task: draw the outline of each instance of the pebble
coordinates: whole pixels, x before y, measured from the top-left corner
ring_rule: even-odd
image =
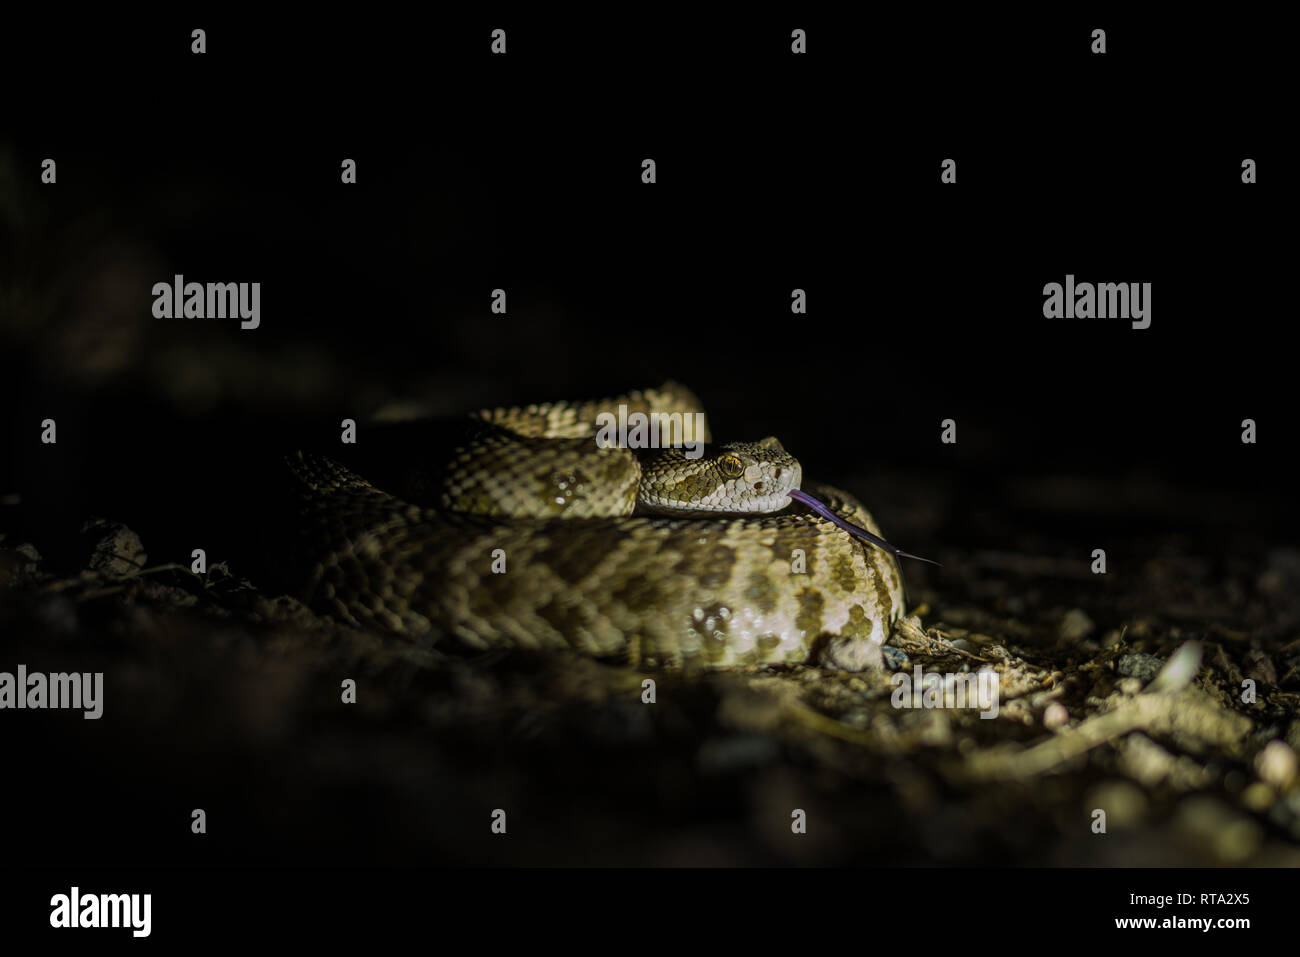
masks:
[[[1130,653],[1122,656],[1118,659],[1117,666],[1118,673],[1123,676],[1136,678],[1143,683],[1154,679],[1159,672],[1164,663],[1163,659],[1143,653]]]
[[[136,575],[147,563],[147,555],[138,534],[120,523],[99,520],[86,523],[82,532],[94,543],[88,566],[108,578],[124,578]]]
[[[1058,702],[1053,702],[1048,705],[1043,714],[1043,726],[1049,729],[1054,729],[1063,726],[1069,722],[1069,714],[1066,708]]]
[[[1243,806],[1252,811],[1261,813],[1267,811],[1274,803],[1276,796],[1272,788],[1261,782],[1254,782],[1241,793],[1241,802]]]
[[[1173,773],[1177,760],[1166,750],[1144,735],[1136,733],[1127,738],[1121,747],[1120,766],[1128,775],[1145,787],[1151,788],[1168,778]]]
[[[1107,829],[1130,827],[1140,824],[1147,814],[1148,802],[1145,793],[1139,788],[1126,780],[1112,780],[1098,785],[1088,792],[1085,801],[1089,813],[1096,808],[1105,812]]]
[[[1297,755],[1283,740],[1275,739],[1268,743],[1255,759],[1255,769],[1262,781],[1281,791],[1286,791],[1297,776]]]
[[[1095,624],[1083,610],[1076,608],[1067,612],[1063,617],[1058,627],[1058,634],[1063,641],[1073,643],[1087,637],[1095,628]]]
[[[906,653],[900,649],[892,646],[885,645],[880,648],[885,663],[890,670],[896,671],[907,666],[909,659]]]
[[[1151,691],[1172,692],[1180,691],[1192,682],[1199,670],[1203,652],[1201,644],[1195,641],[1189,641],[1180,646],[1161,670],[1153,684]]]

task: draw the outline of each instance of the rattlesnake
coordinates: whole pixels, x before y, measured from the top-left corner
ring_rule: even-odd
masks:
[[[596,414],[623,405],[631,412],[691,413],[703,410],[689,389],[670,383],[601,402],[553,404],[483,411],[438,432],[415,423],[391,442],[385,481],[362,464],[370,480],[329,457],[298,451],[288,458],[312,569],[306,597],[312,606],[349,624],[381,629],[427,643],[450,638],[470,648],[572,649],[645,667],[713,668],[812,661],[853,671],[880,660],[879,648],[905,610],[903,586],[897,560],[789,499],[786,488],[801,486],[801,467],[775,439],[710,447],[694,461],[677,449],[638,453],[596,446]],[[870,514],[851,496],[823,485],[802,484],[841,517],[880,535]],[[779,513],[716,514],[715,509],[784,506]],[[675,514],[642,514],[657,494],[660,508],[680,508]],[[364,432],[354,450],[375,444]]]

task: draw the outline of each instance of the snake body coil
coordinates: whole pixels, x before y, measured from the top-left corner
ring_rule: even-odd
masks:
[[[788,499],[787,488],[801,486],[801,467],[774,439],[713,447],[695,461],[672,448],[645,453],[596,446],[596,414],[624,405],[631,411],[677,413],[702,411],[692,393],[672,383],[599,403],[566,403],[484,411],[459,424],[451,441],[403,441],[401,466],[391,471],[387,492],[332,459],[300,452],[288,458],[313,567],[306,597],[313,606],[353,625],[381,628],[425,643],[449,637],[471,648],[572,649],[648,667],[723,667],[815,661],[847,668],[862,666],[905,611],[901,576],[896,560]],[[870,514],[850,496],[826,486],[802,484],[841,516],[880,535]],[[774,515],[760,510],[785,505]]]

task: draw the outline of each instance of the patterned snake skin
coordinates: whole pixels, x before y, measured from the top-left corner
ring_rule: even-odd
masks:
[[[648,668],[716,668],[811,661],[852,670],[879,658],[878,649],[904,611],[903,585],[896,560],[789,500],[784,488],[800,486],[801,468],[776,440],[708,447],[703,457],[691,461],[680,449],[633,451],[596,447],[596,414],[616,410],[692,413],[703,410],[688,389],[672,383],[595,403],[563,403],[476,412],[444,448],[411,442],[414,457],[437,467],[411,466],[391,494],[327,457],[298,452],[289,457],[301,527],[313,566],[307,599],[317,609],[350,624],[395,632],[426,644],[449,637],[471,648],[571,649]],[[857,525],[881,534],[870,514],[848,494],[805,482],[802,487]],[[776,515],[745,510],[784,505]]]

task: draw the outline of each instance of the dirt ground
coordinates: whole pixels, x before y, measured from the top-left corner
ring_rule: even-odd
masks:
[[[106,715],[96,723],[25,712],[16,758],[48,782],[67,780],[24,807],[36,841],[92,782],[117,826],[71,844],[86,861],[109,860],[129,834],[147,861],[673,864],[797,864],[1294,865],[1300,863],[1300,640],[1300,551],[1275,549],[1224,564],[1207,561],[1178,537],[1127,543],[1118,553],[1148,556],[1121,574],[1093,575],[1089,554],[1072,561],[1032,557],[1045,550],[940,551],[943,570],[910,568],[912,600],[926,629],[903,629],[884,669],[851,675],[804,667],[694,675],[650,673],[571,656],[500,653],[474,657],[417,648],[322,620],[290,597],[260,592],[236,567],[220,563],[203,576],[148,559],[148,543],[126,526],[103,522],[85,529],[86,565],[77,575],[53,574],[39,557],[41,541],[0,540],[0,625],[6,661],[34,669],[105,671]],[[896,674],[917,668],[944,673],[997,672],[1001,698],[996,718],[981,719],[978,708],[896,708]],[[192,807],[204,807],[215,839],[196,846],[186,827]],[[496,809],[505,810],[509,842],[493,841],[489,826]],[[341,703],[341,683],[356,680],[356,704]],[[1083,484],[1055,500],[1078,501],[1096,491]],[[796,810],[804,812],[806,833],[791,830]],[[643,701],[646,676],[654,679],[654,703]]]

